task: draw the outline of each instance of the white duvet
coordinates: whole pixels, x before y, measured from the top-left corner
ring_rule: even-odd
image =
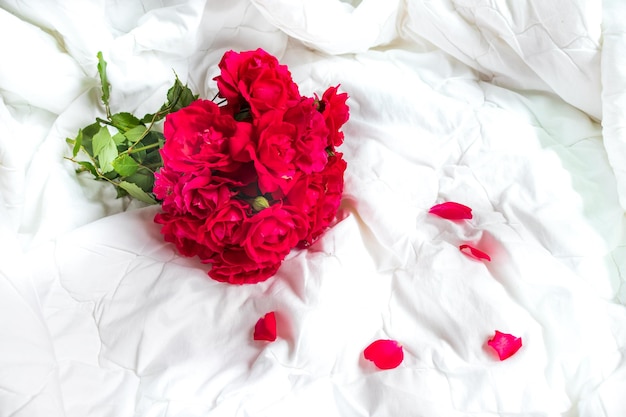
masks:
[[[513,2],[490,0],[314,0],[70,1],[0,0],[0,416],[5,417],[410,416],[520,416],[609,417],[626,415],[626,57],[626,6],[619,0],[533,0]],[[309,250],[293,250],[275,277],[261,284],[236,286],[211,281],[200,261],[177,255],[152,220],[159,207],[115,199],[113,189],[74,172],[65,140],[100,115],[96,52],[102,51],[107,61],[113,111],[152,112],[161,105],[175,73],[202,97],[213,98],[218,61],[225,50],[248,50],[260,47],[277,56],[291,71],[303,94],[311,95],[337,83],[350,96],[351,119],[344,127],[345,191],[337,223]],[[398,368],[381,371],[363,357],[363,349],[375,339],[393,339],[401,342],[406,356]],[[523,346],[513,357],[501,362],[486,343],[496,329],[522,337]],[[474,219],[455,223],[428,214],[429,207],[444,201],[457,201],[473,208]],[[252,340],[253,323],[270,310],[277,313],[278,339],[271,343]],[[470,244],[491,254],[491,262],[477,261],[459,252],[459,244]]]

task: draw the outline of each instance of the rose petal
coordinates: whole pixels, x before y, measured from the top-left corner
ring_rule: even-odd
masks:
[[[494,336],[486,343],[496,351],[498,355],[500,360],[502,361],[510,357],[514,354],[520,349],[522,345],[522,341],[521,337],[517,337],[510,334],[503,333],[497,330],[496,330]]]
[[[372,361],[379,369],[392,369],[398,367],[403,360],[404,356],[402,347],[396,340],[387,340],[379,339],[370,344],[364,351],[364,357],[368,360]]]
[[[430,208],[429,213],[436,215],[443,218],[451,220],[455,220],[472,219],[472,209],[464,205],[454,202],[443,202],[445,203],[438,204]]]
[[[254,340],[275,341],[277,337],[276,323],[275,312],[269,312],[263,317],[258,320],[255,326],[254,331]]]
[[[482,260],[491,261],[491,259],[489,255],[473,247],[466,244],[464,244],[459,246],[460,251],[467,255],[472,257],[476,259]]]

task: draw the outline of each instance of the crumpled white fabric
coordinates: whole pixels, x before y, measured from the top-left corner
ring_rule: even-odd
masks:
[[[251,0],[267,19],[287,34],[296,39],[303,41],[306,45],[329,54],[338,54],[362,52],[372,48],[392,42],[398,35],[397,29],[401,11],[402,2],[398,0],[388,0],[384,1],[372,0],[349,1],[341,0],[305,0],[301,1],[279,0]]]
[[[432,24],[417,26],[415,12],[427,2],[87,1],[69,8],[69,2],[2,1],[0,34],[20,33],[31,48],[27,59],[50,57],[49,71],[43,77],[73,74],[78,78],[60,76],[53,90],[42,90],[49,80],[32,80],[38,87],[16,88],[30,80],[31,72],[20,72],[18,61],[4,61],[0,67],[0,417],[522,415],[590,417],[624,415],[623,388],[626,387],[626,235],[618,190],[620,73],[611,67],[602,68],[604,79],[617,77],[614,94],[604,89],[603,107],[612,106],[613,119],[603,119],[603,126],[589,117],[602,90],[590,85],[563,95],[563,81],[543,69],[564,57],[555,51],[521,66],[509,65],[527,57],[531,43],[493,42],[503,61],[479,60],[483,67],[452,57],[457,53],[425,35],[433,35]],[[345,127],[346,141],[341,149],[349,165],[340,221],[309,251],[293,251],[276,276],[260,285],[236,287],[213,282],[206,276],[206,265],[179,256],[163,240],[152,220],[157,207],[141,208],[113,198],[110,189],[78,175],[63,157],[68,150],[64,140],[100,114],[94,53],[101,49],[109,62],[113,108],[146,113],[162,103],[174,71],[205,98],[215,93],[213,78],[220,55],[227,49],[267,49],[288,65],[303,95],[323,92],[330,84],[350,93],[351,121]],[[405,349],[405,361],[396,370],[378,371],[362,356],[362,350],[375,338],[399,339]],[[522,336],[525,346],[514,357],[500,363],[485,343],[496,328]],[[445,200],[461,201],[474,209],[474,220],[456,223],[427,215],[428,207]],[[278,316],[279,340],[270,344],[252,341],[254,321],[274,309]],[[594,38],[595,16],[572,8],[585,4],[595,14],[599,9],[591,1],[563,4],[563,17],[579,17],[589,23],[589,38]],[[474,261],[459,252],[458,245],[467,242],[487,251],[493,257],[489,263]],[[533,5],[539,17],[550,7],[542,1],[513,5],[511,25]],[[585,71],[600,71],[583,47],[580,71],[567,74],[582,79]],[[337,9],[335,33],[322,28],[326,5]],[[453,11],[432,2],[428,5],[445,28]],[[616,65],[621,37],[611,38],[607,56]],[[490,37],[507,25],[477,20]],[[469,38],[451,41],[460,50],[471,45]],[[80,15],[86,11],[101,11],[86,24]],[[0,45],[5,56],[14,57],[14,45]],[[356,36],[370,24],[376,29],[364,38]],[[585,109],[579,102],[587,94],[594,96]],[[543,18],[546,30],[557,30]],[[501,71],[494,80],[484,75]]]
[[[607,149],[609,160],[616,174],[622,207],[626,208],[626,115],[624,109],[626,109],[626,59],[623,52],[626,44],[626,24],[621,17],[624,12],[623,2],[606,0],[603,9],[603,35],[602,68],[603,128],[604,142]]]
[[[602,109],[600,97],[597,93],[600,89],[600,75],[602,2],[598,0],[555,1],[547,2],[495,2],[487,0],[449,0],[441,1],[420,0],[406,2],[408,19],[403,28],[408,37],[424,38],[481,73],[484,78],[497,85],[518,90],[538,90],[554,92],[565,101],[581,109],[596,119],[601,119]]]
[[[85,79],[85,75],[73,59],[59,47],[58,41],[51,35],[39,28],[0,8],[0,25],[6,35],[19,40],[19,42],[2,42],[0,49],[0,55],[11,58],[17,61],[9,65],[2,65],[0,72],[0,85],[4,98],[8,97],[17,104],[28,104],[58,114],[66,108],[74,97],[86,90],[89,86],[83,83]]]
[[[54,417],[61,417],[65,415],[61,390],[61,380],[52,340],[39,300],[38,290],[35,286],[29,269],[25,267],[28,261],[20,249],[16,234],[8,228],[4,221],[0,221],[0,251],[2,258],[0,265],[0,342],[0,415],[5,416],[18,415],[28,416],[48,415]]]

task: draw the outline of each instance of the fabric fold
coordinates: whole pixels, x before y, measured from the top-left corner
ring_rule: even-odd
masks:
[[[287,0],[252,0],[253,4],[260,10],[264,17],[290,36],[301,41],[313,48],[329,54],[341,54],[363,52],[369,49],[390,43],[398,36],[397,29],[402,2],[397,0],[380,1],[374,0],[367,0],[357,1],[355,6],[345,1],[335,0],[308,0],[300,2],[295,2]]]
[[[481,73],[483,79],[502,87],[523,91],[539,90],[555,94],[597,120],[602,119],[602,107],[597,92],[600,88],[600,59],[601,27],[600,2],[595,0],[578,0],[572,5],[568,2],[568,7],[559,7],[552,2],[526,2],[508,5],[482,0],[470,4],[459,0],[448,0],[441,2],[421,0],[407,3],[407,20],[402,27],[404,35],[411,39],[425,39]]]
[[[626,47],[626,25],[621,17],[626,13],[626,6],[621,1],[605,0],[603,4],[603,38],[602,61],[602,91],[603,117],[602,121],[604,141],[609,160],[616,176],[621,205],[626,211],[626,117],[625,113],[626,105],[626,58],[623,52]]]

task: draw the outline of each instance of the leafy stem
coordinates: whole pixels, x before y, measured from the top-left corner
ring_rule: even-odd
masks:
[[[96,121],[102,124],[105,124],[110,126],[114,126],[112,122],[110,120],[106,120],[99,117],[96,117]],[[110,115],[106,116],[110,119]],[[109,111],[111,111],[107,109],[107,113]]]
[[[110,92],[110,85],[107,77],[106,70],[107,64],[103,57],[101,50],[97,54],[98,62],[97,67],[101,83],[102,96],[101,98],[103,103],[105,107],[107,118],[111,117],[109,102]]]
[[[122,153],[126,154],[132,154],[151,149],[156,148],[160,146],[160,143],[157,142],[152,144],[143,146],[138,148],[133,148],[131,147],[127,150]]]
[[[105,181],[116,187],[118,197],[128,196],[150,204],[157,204],[153,192],[154,174],[163,164],[160,153],[151,150],[162,147],[164,140],[162,133],[154,131],[157,123],[169,114],[189,105],[198,98],[187,86],[182,84],[176,75],[174,85],[167,91],[167,100],[155,113],[146,115],[141,119],[129,112],[111,113],[110,102],[111,87],[106,74],[107,63],[100,51],[97,55],[98,61],[97,67],[101,86],[101,100],[105,110],[106,117],[96,117],[95,122],[79,130],[77,137],[66,139],[72,148],[72,156],[64,158],[78,165],[76,172],[88,171],[97,180]],[[80,160],[79,155],[87,156],[85,160]]]

